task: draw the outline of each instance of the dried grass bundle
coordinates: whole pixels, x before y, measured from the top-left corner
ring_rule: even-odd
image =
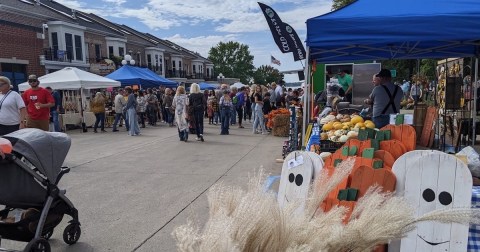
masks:
[[[187,252],[199,251],[204,252],[243,251],[278,251],[299,252],[322,251],[368,251],[378,244],[387,243],[393,239],[401,238],[415,228],[415,224],[421,221],[436,221],[466,223],[471,222],[480,224],[480,211],[469,209],[452,209],[432,212],[415,220],[412,209],[402,197],[396,197],[389,193],[382,193],[379,188],[372,188],[358,201],[347,225],[342,222],[346,212],[343,207],[336,207],[325,213],[317,207],[324,200],[330,190],[336,187],[351,172],[353,165],[353,160],[348,160],[341,163],[330,177],[324,171],[319,177],[311,191],[311,195],[307,201],[305,212],[299,214],[295,204],[290,204],[280,209],[274,194],[264,193],[262,187],[265,177],[262,171],[250,179],[246,191],[236,187],[229,187],[221,184],[213,187],[208,193],[208,198],[210,209],[209,218],[201,231],[191,220],[185,225],[177,227],[172,234],[176,240],[178,251]]]

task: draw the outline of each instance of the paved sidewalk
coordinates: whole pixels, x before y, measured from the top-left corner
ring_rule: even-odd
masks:
[[[171,234],[174,227],[186,223],[188,217],[193,217],[197,220],[205,221],[208,214],[208,206],[205,193],[213,185],[220,182],[236,185],[245,186],[248,179],[248,174],[263,166],[266,172],[278,175],[281,171],[281,163],[276,163],[274,159],[281,158],[282,145],[285,138],[252,134],[251,124],[247,123],[245,129],[239,129],[233,125],[228,136],[219,135],[221,127],[205,124],[205,142],[197,142],[194,135],[189,134],[189,142],[180,142],[176,128],[171,128],[164,125],[142,129],[142,135],[137,137],[129,137],[122,127],[119,132],[93,133],[91,128],[88,133],[82,133],[78,130],[68,132],[72,139],[72,146],[65,163],[73,170],[62,179],[59,187],[67,189],[67,195],[78,209],[83,232],[78,244],[70,246],[63,243],[62,233],[70,217],[65,217],[63,221],[56,229],[50,241],[53,251],[76,251],[80,252],[97,251],[176,251],[175,244]],[[23,249],[26,243],[3,241],[2,246],[8,248]]]

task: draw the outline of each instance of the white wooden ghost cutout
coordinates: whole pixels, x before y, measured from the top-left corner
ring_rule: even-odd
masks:
[[[466,165],[454,156],[436,151],[411,151],[401,156],[393,165],[393,171],[397,178],[396,191],[396,195],[403,196],[414,208],[416,218],[435,210],[454,208],[469,208],[471,204],[472,180],[471,174]],[[404,238],[399,241],[392,242],[389,246],[389,251],[394,251],[411,252],[416,251],[420,252],[429,251],[466,251],[468,243],[468,226],[454,223],[448,224],[436,222],[422,222],[417,224],[417,228],[411,232]]]
[[[315,175],[323,168],[323,160],[316,154],[303,151],[295,151],[287,155],[283,164],[279,187],[278,198],[277,198],[280,208],[290,203],[298,204],[297,211],[303,211],[310,187]]]

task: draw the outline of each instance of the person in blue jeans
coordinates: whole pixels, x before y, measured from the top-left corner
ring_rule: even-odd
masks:
[[[229,91],[224,89],[223,94],[223,95],[220,99],[219,105],[221,114],[221,135],[229,135],[229,131],[231,111],[233,107],[232,101],[229,95]]]
[[[118,132],[117,128],[117,124],[122,120],[122,117],[125,121],[126,130],[129,131],[129,123],[124,112],[123,113],[123,108],[126,104],[126,100],[124,96],[124,91],[123,89],[119,89],[117,94],[114,99],[114,103],[115,117],[113,125],[113,132]]]
[[[231,125],[235,125],[236,123],[236,116],[237,115],[236,106],[238,101],[237,100],[236,94],[237,96],[237,90],[239,90],[235,87],[232,87],[229,95],[231,99],[233,105],[231,111],[230,117],[231,123]]]
[[[52,90],[52,88],[50,87],[46,87],[46,90],[50,92],[50,93],[53,97],[55,101],[55,105],[54,106],[50,108],[50,113],[54,127],[54,131],[56,132],[60,132],[62,131],[60,126],[59,119],[59,114],[61,110],[61,99],[60,94],[56,91]]]
[[[253,94],[255,106],[254,110],[255,112],[253,130],[253,134],[257,134],[261,133],[257,131],[257,127],[260,127],[262,135],[263,134],[268,134],[268,133],[265,126],[264,119],[263,108],[264,102],[263,104],[262,90],[261,86],[256,86],[256,89],[254,95]]]

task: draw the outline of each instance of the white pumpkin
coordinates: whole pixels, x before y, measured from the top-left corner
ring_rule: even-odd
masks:
[[[340,136],[345,135],[345,131],[340,129],[341,130],[336,130],[334,133],[335,136]]]
[[[350,131],[347,133],[347,137],[350,138],[354,138],[358,137],[358,132],[356,131],[352,131],[354,130]]]
[[[343,135],[339,137],[338,140],[340,142],[346,142],[347,141],[349,137],[347,135]]]
[[[327,119],[329,121],[333,121],[337,118],[333,115],[328,115],[324,118]]]

